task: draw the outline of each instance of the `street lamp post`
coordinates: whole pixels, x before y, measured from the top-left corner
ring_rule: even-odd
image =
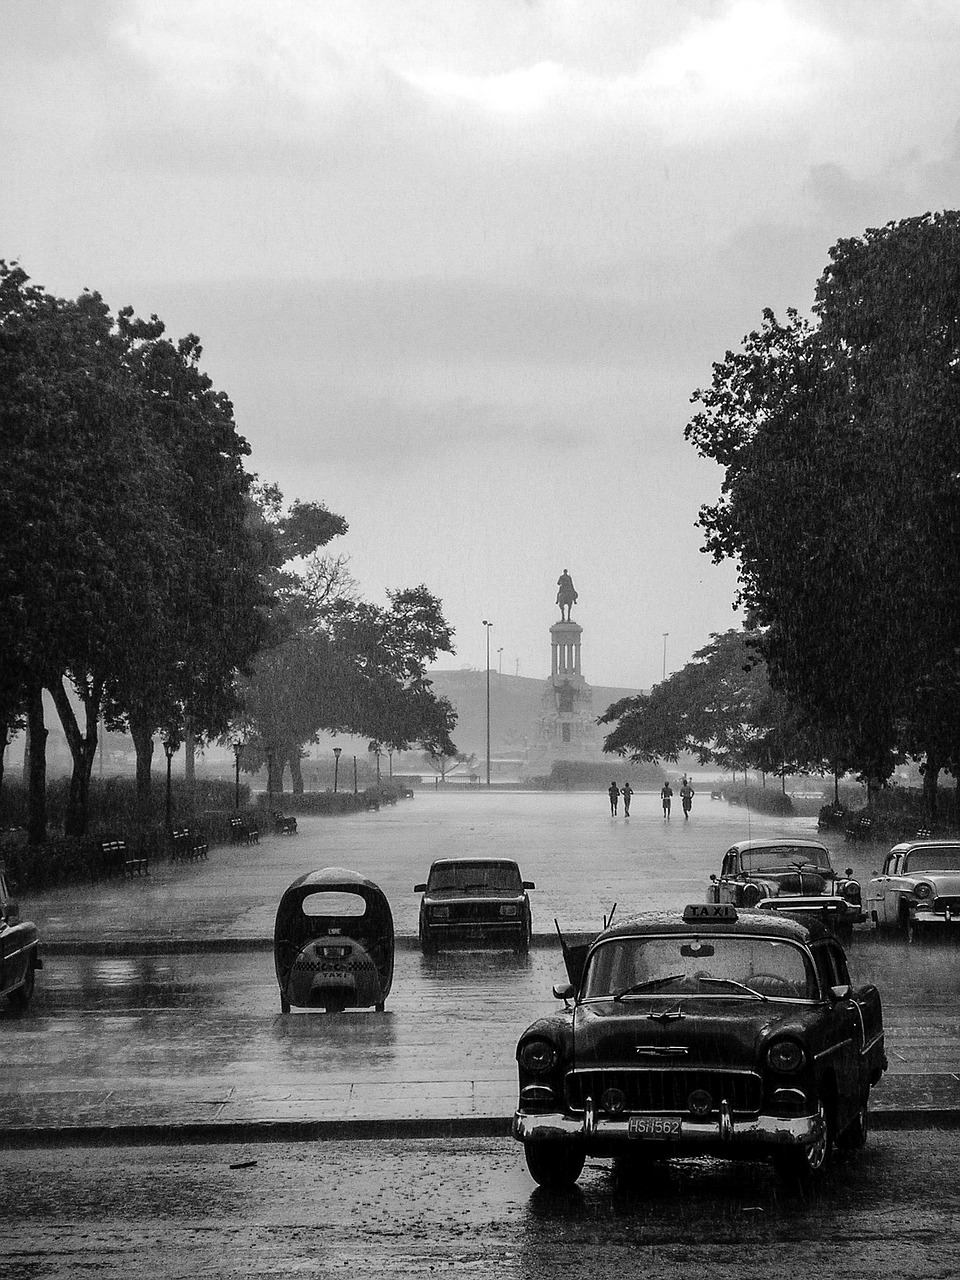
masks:
[[[357,758],[355,754],[353,757],[353,768],[354,790],[354,795],[358,794],[357,765]]]
[[[499,647],[497,650],[498,658],[498,676],[502,678],[502,659],[503,647]]]
[[[662,674],[662,680],[665,680],[666,666],[666,643],[669,633],[663,633],[663,651]]]
[[[490,630],[493,625],[491,621],[483,620],[486,638],[486,773],[486,786],[490,786],[491,779],[490,774],[490,652]]]
[[[165,740],[163,744],[166,761],[166,785],[165,808],[165,820],[168,833],[172,828],[172,801],[171,797],[172,787],[172,760],[178,748],[177,744]]]
[[[342,750],[340,747],[334,747],[333,752],[335,759],[334,794],[337,794],[338,784],[338,777],[339,761]]]

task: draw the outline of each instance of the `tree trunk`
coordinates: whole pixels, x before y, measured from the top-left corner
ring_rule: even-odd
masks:
[[[185,754],[184,773],[186,794],[188,803],[191,809],[193,809],[195,789],[195,770],[196,740],[191,721],[187,719],[184,732],[184,748]]]
[[[99,719],[102,683],[94,680],[86,687],[79,690],[85,709],[85,731],[81,732],[62,681],[58,679],[49,686],[71,753],[73,764],[64,829],[66,837],[80,838],[87,832],[90,780],[97,747],[97,727]]]
[[[285,763],[285,754],[281,749],[267,754],[268,772],[268,796],[283,795],[283,775]]]
[[[937,815],[937,804],[938,782],[941,765],[940,759],[931,753],[927,751],[923,774],[923,787],[924,809],[927,820],[930,824],[935,823]]]
[[[291,776],[293,794],[301,796],[304,792],[304,782],[302,774],[300,749],[294,748],[289,758],[289,764]]]
[[[32,847],[42,845],[46,838],[47,819],[46,808],[46,769],[45,750],[47,731],[45,727],[41,685],[31,686],[28,692],[26,712],[29,735],[29,751],[27,761],[28,820],[27,825],[28,844]]]
[[[152,785],[152,763],[155,747],[152,728],[131,714],[129,723],[130,731],[136,754],[136,795],[138,809],[143,817],[150,813]]]

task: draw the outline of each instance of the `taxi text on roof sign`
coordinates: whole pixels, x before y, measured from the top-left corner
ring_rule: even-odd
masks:
[[[699,903],[697,904],[689,904],[684,908],[683,917],[684,922],[696,922],[700,921],[715,922],[732,922],[738,919],[737,907],[730,903]]]

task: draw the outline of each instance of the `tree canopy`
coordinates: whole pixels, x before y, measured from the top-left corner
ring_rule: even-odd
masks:
[[[765,310],[762,325],[714,367],[712,384],[692,397],[699,408],[685,432],[698,450],[726,468],[720,499],[700,512],[707,548],[716,560],[731,556],[739,563],[741,599],[768,662],[772,684],[789,698],[794,717],[822,739],[828,756],[856,768],[871,780],[885,779],[904,752],[925,756],[928,773],[957,768],[960,679],[960,214],[948,212],[911,218],[837,243],[817,287],[812,322],[789,310],[784,324]]]

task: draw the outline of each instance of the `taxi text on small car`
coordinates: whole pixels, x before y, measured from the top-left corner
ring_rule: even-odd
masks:
[[[566,951],[571,982],[554,988],[565,1009],[532,1023],[518,1041],[519,1098],[512,1133],[523,1143],[528,1169],[539,1184],[557,1189],[576,1182],[586,1157],[663,1158],[710,1154],[727,1159],[772,1157],[786,1178],[809,1181],[821,1171],[834,1144],[857,1149],[866,1141],[869,1095],[886,1067],[880,995],[874,985],[853,989],[842,945],[818,920],[805,923],[776,913],[739,911],[730,904],[690,904],[684,911],[643,913],[603,930],[582,954]]]

